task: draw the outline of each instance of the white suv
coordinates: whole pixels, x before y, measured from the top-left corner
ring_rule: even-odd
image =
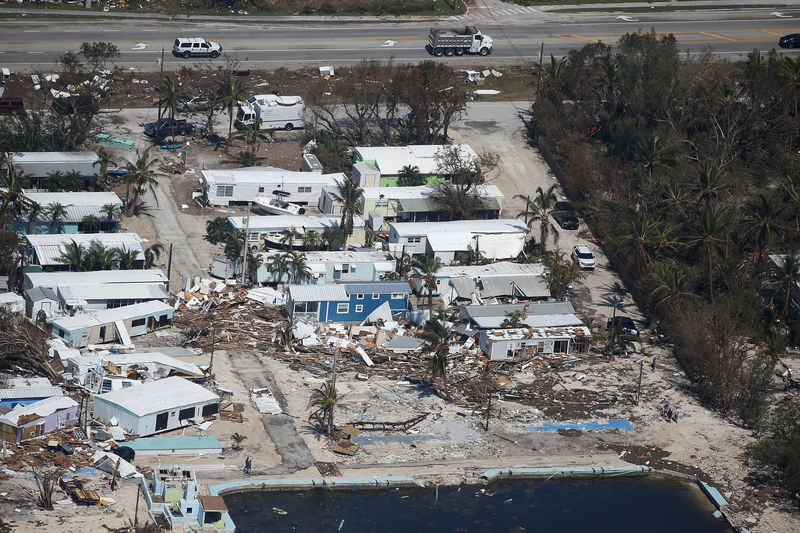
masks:
[[[191,57],[203,57],[207,56],[213,58],[219,57],[222,51],[220,43],[207,41],[202,38],[178,38],[174,40],[173,51],[173,55],[187,59]]]
[[[571,254],[573,259],[581,269],[590,270],[594,270],[595,266],[595,260],[592,253],[586,245],[575,245]]]

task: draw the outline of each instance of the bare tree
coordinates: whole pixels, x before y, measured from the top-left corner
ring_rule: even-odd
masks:
[[[447,213],[450,219],[455,220],[471,219],[480,204],[479,187],[485,183],[487,175],[497,167],[498,156],[494,153],[486,152],[477,157],[473,157],[458,146],[446,146],[436,153],[437,173],[445,180],[437,186],[433,198]]]
[[[33,463],[30,467],[36,485],[37,495],[37,503],[44,509],[49,510],[53,510],[53,495],[57,486],[59,479],[63,473],[63,469],[56,466],[45,466],[41,464]]]
[[[11,312],[4,308],[0,307],[0,367],[12,367],[18,365],[43,374],[52,381],[58,381],[59,377],[49,363],[47,341],[49,336],[38,327],[19,315]]]

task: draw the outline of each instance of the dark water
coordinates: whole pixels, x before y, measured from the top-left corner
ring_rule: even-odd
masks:
[[[497,533],[531,531],[672,533],[677,532],[717,532],[730,531],[722,522],[712,517],[713,507],[696,487],[657,478],[618,478],[592,481],[573,480],[556,482],[518,481],[497,483],[489,486],[439,487],[438,505],[435,501],[434,489],[360,490],[243,493],[224,497],[239,533],[274,531],[365,533],[478,532]]]

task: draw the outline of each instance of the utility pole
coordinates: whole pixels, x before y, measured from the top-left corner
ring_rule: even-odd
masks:
[[[246,277],[248,249],[250,220],[250,212],[251,204],[249,201],[247,204],[247,211],[245,232],[244,236],[243,255],[242,278],[241,277],[242,284],[245,284]]]
[[[541,44],[539,58],[537,81],[536,99],[538,103],[540,93],[542,73],[543,49],[544,43],[542,42]]]
[[[167,290],[169,293],[170,287],[171,265],[172,263],[173,243],[170,243],[169,247],[168,262],[168,270],[167,274],[168,282]]]
[[[491,393],[489,385],[491,376],[490,371],[490,363],[491,362],[487,361],[487,406],[485,426],[485,431],[489,432],[488,431],[489,427],[489,421],[491,409]]]
[[[138,509],[141,490],[141,482],[139,482],[137,488],[137,495],[135,509],[134,523],[134,527],[138,526]]]
[[[640,402],[641,386],[642,386],[643,370],[644,358],[642,358],[639,363],[640,363],[640,368],[638,382],[637,390],[636,405],[638,406]]]
[[[216,329],[212,321],[212,331],[211,350],[211,354],[209,366],[209,373],[210,375],[213,371],[213,364],[215,344],[215,337]]]
[[[163,46],[161,50],[160,66],[159,89],[161,86],[163,81],[164,59],[164,50]],[[158,107],[158,120],[160,121],[162,117],[162,100],[159,92]]]

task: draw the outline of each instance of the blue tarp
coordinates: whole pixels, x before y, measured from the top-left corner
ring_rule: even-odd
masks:
[[[606,422],[595,420],[579,422],[544,422],[542,426],[529,425],[529,432],[550,432],[562,429],[589,430],[612,429],[624,429],[631,432],[634,426],[628,419],[610,419]]]

